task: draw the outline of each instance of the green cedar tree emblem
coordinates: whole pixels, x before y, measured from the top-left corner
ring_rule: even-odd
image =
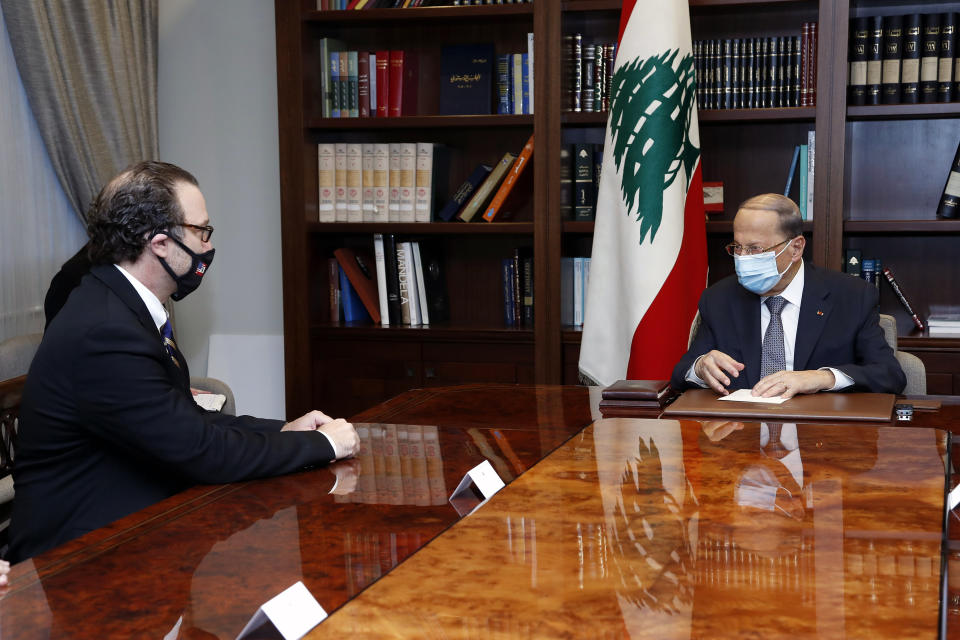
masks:
[[[695,75],[692,55],[687,55],[677,60],[679,49],[673,49],[643,60],[639,58],[617,69],[612,80],[611,132],[614,161],[622,176],[621,195],[630,213],[637,206],[637,219],[641,224],[640,242],[644,241],[649,231],[651,243],[661,223],[663,211],[663,194],[676,178],[682,163],[689,184],[700,150],[691,141],[689,135],[695,96]]]

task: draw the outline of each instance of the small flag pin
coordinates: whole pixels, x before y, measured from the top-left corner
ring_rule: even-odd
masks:
[[[822,316],[824,315],[822,310],[818,310],[817,313],[818,316]]]

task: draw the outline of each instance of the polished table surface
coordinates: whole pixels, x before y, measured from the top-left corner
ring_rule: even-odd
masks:
[[[759,424],[630,419],[602,421],[584,430],[598,415],[586,387],[475,386],[411,391],[353,418],[363,424],[364,448],[356,490],[348,495],[328,495],[334,475],[327,469],[244,483],[192,489],[12,568],[11,585],[0,600],[0,637],[168,637],[234,638],[261,604],[300,579],[332,616],[312,632],[314,638],[361,630],[364,637],[626,637],[638,631],[652,637],[709,637],[758,629],[761,637],[784,635],[930,637],[938,635],[946,432],[898,424],[874,427],[801,425],[796,429],[800,464],[786,464],[760,446],[765,427]],[[445,500],[467,470],[488,458],[509,486],[473,514],[463,519]],[[958,416],[946,411],[916,416],[915,425],[945,427]]]

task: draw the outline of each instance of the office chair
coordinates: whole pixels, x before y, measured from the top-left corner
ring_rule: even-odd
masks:
[[[895,356],[906,376],[907,380],[906,386],[902,393],[906,395],[926,395],[926,378],[925,367],[922,360],[915,355],[897,350],[897,336],[896,321],[894,317],[886,314],[879,314],[879,323],[886,341],[894,351]],[[701,322],[699,310],[692,323],[688,339],[688,347],[692,342]]]

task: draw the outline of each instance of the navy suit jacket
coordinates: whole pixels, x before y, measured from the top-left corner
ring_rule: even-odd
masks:
[[[202,411],[191,398],[186,360],[176,361],[168,354],[148,310],[132,285],[113,265],[94,266],[50,324],[30,368],[22,400],[17,448],[13,473],[16,493],[10,528],[10,559],[16,563],[170,496],[194,484],[217,484],[286,473],[334,460],[335,456],[327,437],[317,432],[280,432],[284,422]]]
[[[804,282],[794,354],[794,371],[835,367],[853,379],[854,385],[845,390],[893,393],[900,393],[906,385],[905,376],[879,326],[877,288],[863,280],[843,273],[821,269],[805,264]],[[678,390],[696,387],[684,379],[688,370],[699,356],[713,350],[722,351],[746,366],[737,378],[731,377],[730,389],[751,388],[759,381],[761,368],[760,298],[742,287],[733,275],[704,290],[699,303],[701,321],[698,331],[688,351],[674,368],[670,384]]]

